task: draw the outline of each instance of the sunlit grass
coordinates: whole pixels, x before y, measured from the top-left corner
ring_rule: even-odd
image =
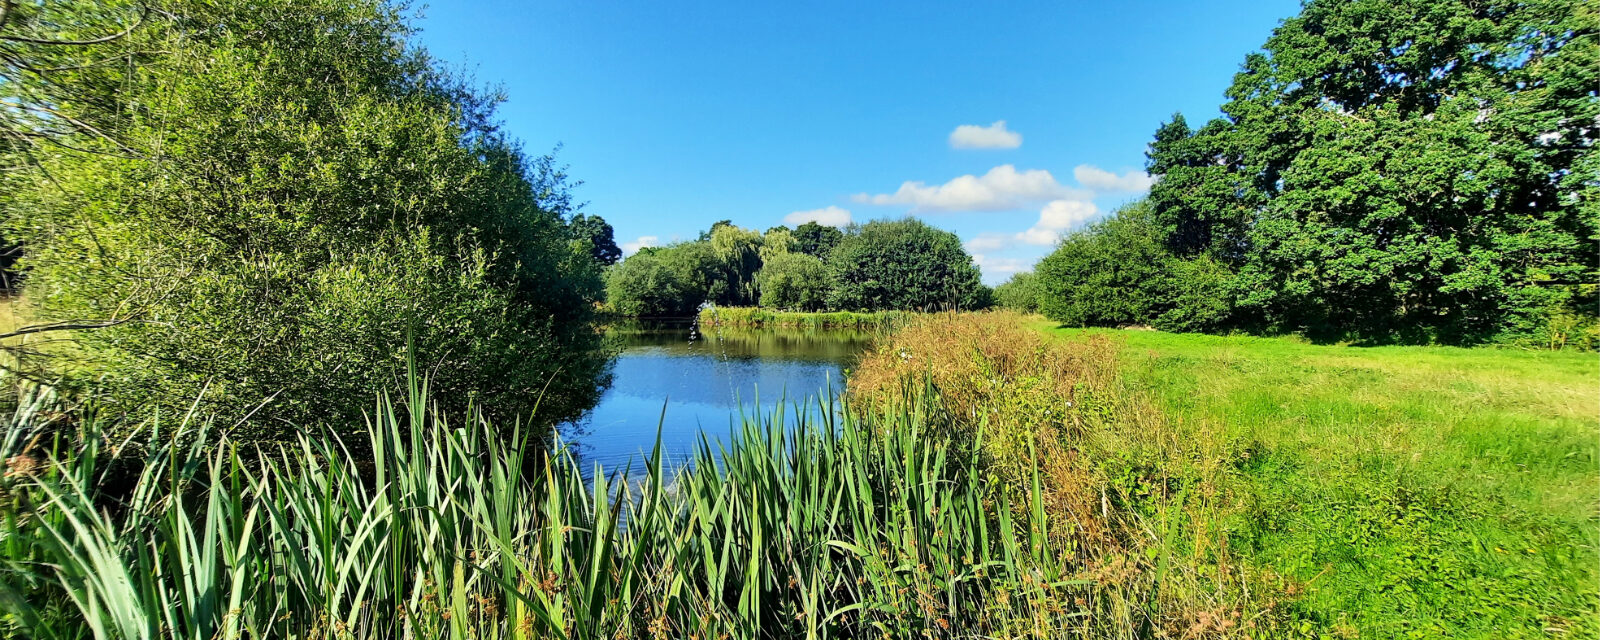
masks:
[[[1255,559],[1304,582],[1297,613],[1328,629],[1340,625],[1378,635],[1413,633],[1482,637],[1550,633],[1600,634],[1600,551],[1600,391],[1600,357],[1587,353],[1432,347],[1360,347],[1315,345],[1291,338],[1185,335],[1158,332],[1059,329],[1039,319],[1034,327],[1066,339],[1099,334],[1120,342],[1123,377],[1130,388],[1149,397],[1181,428],[1206,431],[1250,449],[1255,461],[1240,468],[1239,480],[1249,504],[1226,523]]]

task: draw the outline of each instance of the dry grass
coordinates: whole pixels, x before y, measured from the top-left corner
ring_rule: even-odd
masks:
[[[856,405],[890,410],[920,387],[930,388],[939,414],[929,419],[958,438],[980,439],[985,463],[997,478],[1015,488],[1029,486],[1035,472],[1044,489],[1042,509],[1049,513],[1049,538],[1082,577],[1099,583],[1092,608],[1100,636],[1159,635],[1170,637],[1229,637],[1277,628],[1282,622],[1278,604],[1296,585],[1241,561],[1228,546],[1228,530],[1219,524],[1239,509],[1240,497],[1228,491],[1227,475],[1251,454],[1245,446],[1207,431],[1204,424],[1184,425],[1167,419],[1144,395],[1128,387],[1118,374],[1120,344],[1101,336],[1063,342],[1030,329],[1026,317],[1010,312],[927,315],[880,341],[851,375],[848,394]]]

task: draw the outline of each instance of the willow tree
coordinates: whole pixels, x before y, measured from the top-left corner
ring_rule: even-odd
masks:
[[[193,404],[223,425],[275,438],[286,425],[357,425],[374,392],[394,386],[410,356],[432,376],[437,398],[462,405],[474,397],[490,411],[523,418],[537,406],[546,421],[571,414],[592,402],[607,362],[590,320],[599,294],[598,268],[584,243],[573,243],[558,210],[561,182],[495,128],[494,100],[446,74],[412,43],[402,15],[379,0],[177,1],[129,12],[140,23],[119,41],[144,63],[22,74],[0,83],[0,99],[61,112],[90,126],[55,129],[54,145],[31,145],[26,168],[9,176],[5,230],[27,246],[28,296],[44,320],[90,320],[102,327],[75,332],[75,347],[56,351],[55,370],[74,383],[98,386],[113,408],[138,415],[180,414]],[[65,12],[98,10],[89,3],[66,3]]]

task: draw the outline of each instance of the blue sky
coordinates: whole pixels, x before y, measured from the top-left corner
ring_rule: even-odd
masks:
[[[1150,2],[906,3],[804,2],[652,3],[632,1],[538,3],[458,0],[431,4],[421,11],[421,42],[437,57],[508,93],[501,114],[507,129],[535,153],[564,144],[560,159],[583,184],[574,195],[615,226],[618,244],[663,243],[691,237],[721,218],[757,229],[808,218],[860,221],[913,215],[962,236],[992,285],[1048,253],[1054,240],[1141,194],[1150,181],[1142,172],[1145,147],[1157,125],[1179,110],[1194,123],[1216,115],[1224,90],[1246,54],[1259,48],[1279,21],[1299,10],[1292,0]]]

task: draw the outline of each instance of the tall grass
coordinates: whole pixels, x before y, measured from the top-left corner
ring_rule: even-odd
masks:
[[[693,464],[669,479],[658,451],[646,462],[643,482],[618,481],[629,474],[597,470],[587,482],[579,463],[566,453],[535,454],[514,424],[500,429],[471,414],[455,419],[432,410],[427,385],[415,382],[400,402],[381,399],[360,439],[305,434],[292,446],[245,448],[191,420],[147,428],[170,436],[148,449],[106,440],[108,429],[90,409],[69,412],[72,428],[49,436],[55,415],[48,394],[28,394],[5,426],[0,509],[0,608],[8,635],[48,638],[586,638],[1060,637],[1088,632],[1089,581],[1074,576],[1047,538],[1041,479],[1035,472],[1019,490],[1000,490],[975,457],[981,446],[953,446],[924,429],[930,388],[911,395],[898,409],[866,412],[795,411],[815,418],[789,425],[783,413],[746,418],[733,443],[701,442]],[[132,465],[138,474],[120,484],[110,471]]]
[[[911,312],[893,311],[865,312],[790,312],[751,307],[707,307],[699,313],[698,319],[701,326],[756,327],[774,327],[820,329],[824,328],[866,330],[872,331],[895,329],[917,314]]]

